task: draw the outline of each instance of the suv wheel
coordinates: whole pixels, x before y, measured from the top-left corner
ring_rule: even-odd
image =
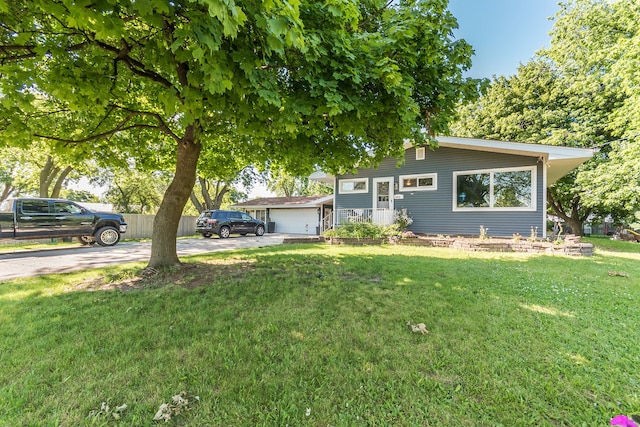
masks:
[[[219,237],[222,238],[228,238],[230,235],[230,228],[227,226],[222,226],[219,231]]]
[[[212,234],[210,233],[204,233],[201,235],[205,238],[211,238],[212,236]]]
[[[256,228],[256,233],[255,231],[256,236],[263,236],[265,231],[265,230],[264,226],[260,225],[259,224]]]

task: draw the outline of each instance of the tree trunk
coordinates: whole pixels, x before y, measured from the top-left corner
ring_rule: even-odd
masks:
[[[4,183],[4,187],[2,192],[0,195],[0,202],[1,202],[7,199],[12,193],[15,189],[10,183]]]
[[[39,187],[39,196],[45,198],[49,197],[49,188],[51,184],[53,177],[57,173],[56,169],[57,169],[54,165],[52,157],[48,156],[45,164],[42,168],[40,172]]]
[[[590,214],[591,209],[583,209],[582,215],[580,215],[580,199],[579,195],[574,196],[569,203],[569,209],[566,209],[555,196],[552,190],[547,188],[547,195],[548,201],[553,210],[556,215],[565,221],[566,225],[562,233],[568,233],[566,226],[570,227],[571,229],[569,234],[573,234],[577,236],[583,236],[583,224]],[[565,210],[570,210],[569,214]]]
[[[192,203],[198,212],[201,213],[204,211],[204,208],[198,199],[194,191],[192,189],[192,192],[190,194],[190,199]]]
[[[178,226],[184,208],[189,198],[196,179],[196,167],[201,148],[200,142],[196,140],[196,124],[192,124],[186,129],[184,137],[178,142],[176,169],[173,179],[166,191],[154,220],[152,238],[151,256],[147,267],[160,268],[181,264],[177,255],[176,242]]]
[[[222,188],[223,189],[219,189],[220,184],[218,183],[216,186],[216,193],[214,201],[214,208],[212,209],[220,209],[224,196],[229,192],[229,188],[225,183]]]
[[[63,184],[69,174],[73,169],[71,166],[67,166],[60,174],[56,180],[56,182],[51,193],[51,197],[54,198],[59,198],[62,187]]]

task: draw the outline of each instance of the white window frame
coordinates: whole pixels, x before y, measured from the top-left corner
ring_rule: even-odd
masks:
[[[426,157],[426,151],[425,147],[417,147],[416,150],[416,160],[424,160]]]
[[[533,212],[537,211],[537,166],[526,166],[521,167],[502,168],[477,170],[453,171],[452,210],[455,212],[483,211],[526,211]],[[494,173],[517,172],[519,171],[531,171],[531,207],[494,207],[495,202],[494,185]],[[490,174],[490,198],[488,207],[458,207],[457,202],[458,198],[457,189],[457,177],[461,175],[470,175],[473,174]]]
[[[353,178],[351,179],[340,179],[338,189],[340,194],[351,194],[368,193],[369,189],[369,178]],[[345,190],[343,187],[344,184],[349,183],[355,183],[358,182],[365,182],[365,188],[358,190]]]
[[[399,176],[399,191],[403,192],[424,191],[433,191],[437,190],[437,173],[430,173],[426,174],[421,174],[403,175]],[[404,179],[416,179],[416,183],[420,178],[432,178],[432,185],[420,187],[421,186],[413,187],[404,187]]]

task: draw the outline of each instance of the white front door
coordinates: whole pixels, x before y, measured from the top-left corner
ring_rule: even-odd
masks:
[[[394,177],[385,177],[383,178],[373,178],[373,217],[375,223],[390,224],[393,222],[393,204],[394,200],[393,195],[393,191]]]

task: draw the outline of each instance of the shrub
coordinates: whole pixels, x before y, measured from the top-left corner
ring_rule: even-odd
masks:
[[[341,225],[333,230],[329,230],[323,234],[327,237],[355,238],[362,239],[364,238],[379,239],[401,235],[401,231],[398,224],[394,224],[386,226],[372,223],[370,222],[351,222]]]

